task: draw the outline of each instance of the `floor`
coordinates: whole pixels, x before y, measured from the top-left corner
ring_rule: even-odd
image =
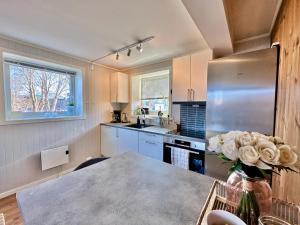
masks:
[[[17,204],[16,197],[15,195],[12,195],[5,198],[1,199],[0,200],[0,213],[3,213],[5,218],[6,225],[23,225],[22,217],[21,216],[20,211]]]

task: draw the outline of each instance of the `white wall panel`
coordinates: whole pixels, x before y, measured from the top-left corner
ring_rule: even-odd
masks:
[[[0,194],[27,184],[51,176],[56,175],[62,171],[72,168],[76,166],[90,156],[98,156],[100,153],[100,128],[99,123],[109,121],[111,109],[109,91],[109,76],[113,71],[104,67],[94,66],[94,70],[91,72],[87,63],[49,51],[33,47],[7,39],[0,38],[0,51],[2,60],[2,51],[15,51],[31,56],[51,60],[60,63],[81,67],[85,69],[84,82],[84,89],[86,112],[86,120],[78,120],[21,124],[7,125],[0,125]],[[69,145],[70,155],[70,163],[57,168],[50,169],[42,172],[41,168],[40,153],[42,150],[51,148],[63,145]],[[4,119],[3,110],[3,96],[2,61],[0,63],[0,121]]]

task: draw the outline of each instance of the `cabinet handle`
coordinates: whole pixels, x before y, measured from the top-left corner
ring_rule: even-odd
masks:
[[[192,101],[196,100],[195,99],[195,90],[193,89],[191,89],[192,95]]]
[[[148,144],[155,145],[157,143],[149,141],[144,141]]]
[[[187,100],[190,101],[190,89],[188,89],[187,92]]]

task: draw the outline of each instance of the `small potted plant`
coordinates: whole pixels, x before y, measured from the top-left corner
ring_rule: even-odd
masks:
[[[273,172],[277,173],[282,170],[300,172],[296,166],[298,160],[298,156],[293,148],[285,142],[279,137],[268,136],[255,132],[230,131],[229,133],[218,135],[209,139],[209,143],[208,150],[216,153],[221,160],[232,163],[232,166],[229,172],[230,175],[227,181],[227,202],[236,207],[236,214],[248,224],[257,224],[260,214],[266,214],[270,212],[272,201],[272,191],[267,178]]]
[[[75,103],[74,102],[70,102],[69,104],[68,102],[67,108],[68,112],[72,114],[75,112]]]

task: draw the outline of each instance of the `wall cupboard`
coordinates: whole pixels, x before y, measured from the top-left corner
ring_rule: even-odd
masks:
[[[206,101],[207,83],[207,73],[208,61],[212,59],[212,51],[208,49],[208,50],[201,51],[194,54],[176,58],[173,59],[172,65],[173,69],[172,84],[172,102],[191,101]]]
[[[111,74],[110,85],[111,99],[111,103],[128,103],[129,101],[129,81],[128,74],[123,73],[119,72],[116,72]]]

